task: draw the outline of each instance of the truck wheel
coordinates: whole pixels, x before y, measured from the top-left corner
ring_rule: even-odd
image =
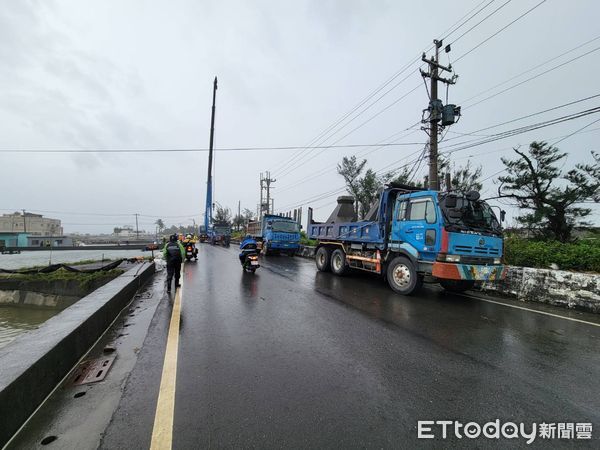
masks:
[[[317,251],[315,258],[317,268],[319,271],[326,272],[330,270],[331,266],[330,264],[331,260],[331,250],[326,247],[320,247]]]
[[[337,249],[332,252],[331,258],[331,271],[336,275],[341,276],[345,274],[347,270],[346,261],[346,256],[343,250]]]
[[[460,293],[473,288],[475,283],[474,281],[470,280],[441,280],[440,285],[446,290],[452,292]]]
[[[387,281],[391,288],[396,292],[403,295],[411,295],[421,288],[423,280],[421,276],[418,274],[414,265],[407,257],[400,256],[393,259],[388,266],[387,271]]]

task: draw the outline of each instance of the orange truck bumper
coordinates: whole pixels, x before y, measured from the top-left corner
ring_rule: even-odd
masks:
[[[454,263],[434,262],[432,270],[432,275],[437,278],[443,279],[454,280],[490,281],[496,281],[503,280],[506,275],[506,267],[503,265],[495,265],[491,266]]]

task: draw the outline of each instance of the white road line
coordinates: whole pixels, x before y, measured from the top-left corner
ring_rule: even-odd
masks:
[[[472,295],[466,294],[459,294],[465,297],[478,300],[485,302],[496,304],[508,307],[527,311],[539,314],[545,315],[570,321],[582,323],[593,326],[600,327],[600,323],[596,323],[574,318],[564,316],[547,312],[524,307],[501,302],[488,299]]]

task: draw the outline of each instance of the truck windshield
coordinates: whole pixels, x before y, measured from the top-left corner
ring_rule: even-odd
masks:
[[[446,223],[449,230],[456,229],[456,230],[485,232],[497,235],[501,235],[501,227],[499,222],[490,206],[483,200],[471,201],[463,197],[458,196],[456,206],[451,208],[447,207],[444,199],[440,202],[445,218]]]
[[[272,230],[276,232],[284,232],[295,233],[299,232],[299,226],[297,223],[293,222],[273,222],[272,226]]]

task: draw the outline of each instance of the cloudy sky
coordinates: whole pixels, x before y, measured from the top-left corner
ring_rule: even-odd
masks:
[[[448,102],[464,106],[461,121],[449,129],[439,151],[455,150],[500,132],[576,113],[599,105],[600,97],[492,128],[504,122],[598,94],[596,79],[600,63],[600,32],[597,25],[600,7],[594,0],[513,0],[408,2],[377,0],[317,0],[275,1],[21,0],[1,2],[0,24],[0,150],[100,150],[96,153],[0,153],[0,213],[25,209],[61,219],[67,232],[110,232],[115,225],[135,224],[133,213],[142,214],[142,228],[153,231],[157,217],[169,224],[200,222],[205,199],[207,159],[206,152],[100,153],[104,150],[201,149],[208,147],[213,77],[219,76],[215,146],[219,148],[398,143],[407,145],[380,147],[215,152],[215,200],[223,206],[256,209],[259,197],[259,173],[270,170],[274,179],[275,209],[314,205],[316,218],[325,219],[344,184],[334,167],[344,155],[359,154],[373,170],[392,169],[414,162],[428,136],[416,126],[429,99],[419,71],[419,54],[431,46],[432,39],[452,32],[446,40],[453,48],[440,62],[452,64],[460,79],[448,92]],[[589,150],[597,150],[598,114],[589,116],[455,152],[451,157],[456,164],[481,164],[486,178],[502,170],[500,156],[510,156],[511,147],[542,139],[553,143],[589,125],[557,145],[569,154],[565,169],[579,162],[590,162]],[[330,127],[393,76],[393,81],[335,126]],[[493,177],[485,182],[484,196],[494,195]],[[463,25],[466,17],[483,9]],[[419,178],[427,168],[421,164]]]

